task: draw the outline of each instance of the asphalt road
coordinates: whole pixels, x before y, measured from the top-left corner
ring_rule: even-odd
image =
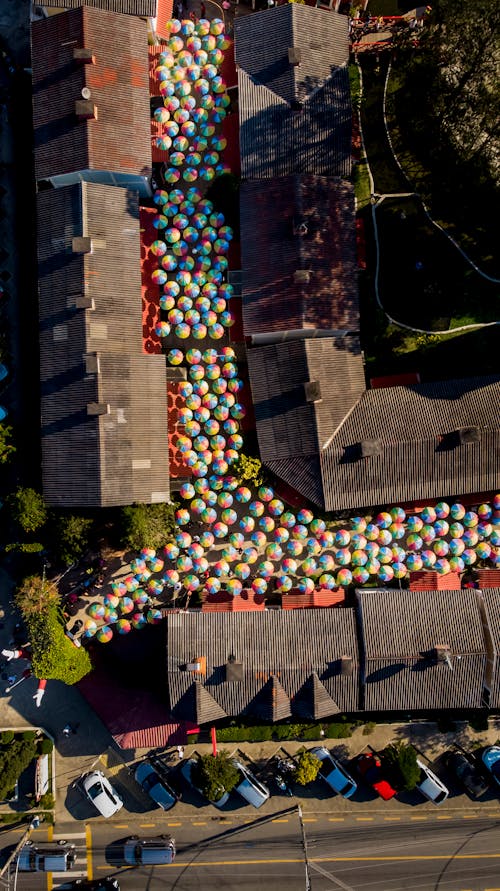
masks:
[[[116,875],[124,891],[197,891],[201,888],[216,891],[254,891],[261,883],[274,891],[302,891],[306,886],[304,853],[298,815],[285,811],[272,820],[256,817],[246,823],[233,823],[207,818],[180,822],[166,814],[156,823],[93,823],[85,838],[73,838],[79,849],[79,875],[85,865],[94,878]],[[340,888],[344,891],[500,891],[500,818],[491,816],[437,814],[395,822],[386,819],[360,822],[360,818],[338,822],[331,816],[305,822],[311,891],[326,891]],[[168,832],[176,836],[177,858],[173,865],[164,867],[124,869],[120,852],[121,844],[131,833],[146,837]],[[62,877],[18,875],[18,891],[35,891],[69,887]],[[57,836],[71,838],[71,832],[81,832],[81,827],[71,824],[58,828]],[[42,841],[46,829],[35,836],[37,841]]]

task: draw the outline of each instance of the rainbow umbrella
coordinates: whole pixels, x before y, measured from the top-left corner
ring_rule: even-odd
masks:
[[[346,548],[341,548],[343,549],[338,549],[335,553],[335,562],[341,566],[345,566],[350,564],[351,560],[351,555],[350,551]]]
[[[492,507],[488,504],[481,504],[477,509],[477,513],[478,517],[482,520],[487,520],[491,518],[492,514]]]
[[[179,548],[184,548],[188,547],[191,543],[192,539],[190,534],[184,531],[178,531],[175,536],[175,542]]]
[[[474,511],[467,511],[463,518],[463,522],[464,526],[469,527],[475,527],[478,523],[478,514]]]
[[[202,511],[201,516],[202,521],[208,525],[214,524],[217,519],[217,514],[215,510],[211,507],[207,507]]]
[[[252,501],[249,505],[248,509],[250,514],[255,518],[260,517],[264,514],[265,508],[264,504],[259,501]]]
[[[236,563],[233,569],[234,574],[238,579],[244,580],[248,578],[250,574],[250,566],[246,563]]]
[[[325,530],[325,531],[318,533],[318,541],[322,548],[329,548],[333,547],[334,543],[334,537],[333,533],[329,530]],[[280,521],[283,523],[283,516]]]
[[[161,214],[156,216],[153,220],[153,225],[156,229],[161,230],[167,227],[168,223],[168,218]]]
[[[207,491],[202,494],[203,501],[204,500],[208,506],[212,507],[216,505],[217,501],[217,492],[210,490]]]
[[[450,510],[449,505],[445,502],[439,502],[435,507],[436,517],[439,519],[445,519],[449,516]]]
[[[305,543],[309,556],[315,556],[321,552],[321,547],[318,541],[314,537],[310,537],[306,539]]]
[[[234,596],[241,594],[242,588],[242,583],[239,579],[235,578],[231,578],[227,581],[226,586],[227,590]]]
[[[188,572],[192,567],[192,561],[191,557],[186,554],[181,554],[177,560],[176,565],[177,570],[181,572]]]
[[[145,616],[139,612],[135,612],[131,617],[131,623],[134,629],[139,629],[147,624]]]
[[[166,583],[170,586],[176,584],[179,580],[180,576],[178,571],[174,569],[167,569],[164,575],[164,579]]]
[[[387,564],[391,563],[393,559],[393,555],[392,550],[388,547],[382,546],[384,547],[380,547],[378,554],[378,558],[379,562],[383,564]]]
[[[280,500],[275,498],[268,502],[268,510],[270,514],[274,517],[281,516],[285,510],[283,502]],[[238,412],[233,416],[238,417]],[[233,408],[236,408],[236,404]],[[233,414],[233,410],[231,413]]]
[[[229,538],[230,544],[236,548],[240,548],[243,546],[245,539],[244,535],[240,532],[232,532]]]
[[[355,549],[351,555],[351,561],[353,566],[363,566],[367,563],[368,559],[368,555],[366,551],[362,549]]]
[[[436,555],[433,551],[426,549],[421,552],[422,561],[425,568],[429,569],[433,567],[436,561]]]
[[[384,582],[390,582],[394,577],[394,573],[393,569],[391,565],[382,565],[378,571],[377,575],[380,580]]]
[[[380,547],[377,542],[370,542],[372,541],[366,543],[365,549],[371,559],[371,557],[375,557],[379,554]],[[395,547],[397,546],[392,546]]]
[[[447,542],[442,540],[436,540],[433,544],[433,549],[438,557],[446,557],[449,551],[449,546]]]
[[[228,528],[226,524],[219,521],[214,524],[212,531],[216,538],[220,539],[226,537],[228,533]]]
[[[84,626],[84,633],[85,637],[92,637],[96,633],[98,626],[94,619],[91,618],[85,621]]]
[[[418,533],[422,528],[424,524],[423,520],[419,516],[413,515],[407,518],[407,531],[412,532]]]
[[[298,540],[303,540],[307,538],[308,534],[307,527],[301,524],[297,524],[292,528],[291,533],[293,539]]]
[[[378,526],[372,523],[368,523],[366,527],[364,533],[366,538],[370,541],[376,541],[380,533],[380,530]]]
[[[216,577],[226,576],[230,573],[230,568],[229,564],[226,560],[222,559],[213,564],[212,569],[213,572]]]
[[[316,562],[313,558],[309,557],[302,562],[301,569],[305,576],[310,577],[315,576],[318,572],[318,566]]]
[[[163,568],[164,562],[158,555],[156,557],[150,560],[149,569],[154,573],[160,572]]]
[[[436,512],[434,508],[429,506],[425,506],[422,511],[420,515],[425,525],[426,524],[432,524],[436,522],[437,516]]]
[[[314,591],[314,582],[311,578],[305,577],[301,577],[303,578],[299,578],[297,586],[300,592],[304,594],[311,593]]]
[[[150,580],[147,586],[147,590],[150,595],[158,597],[162,593],[164,586],[164,582],[154,579]],[[123,609],[123,601],[121,607],[121,611],[126,613],[130,612],[133,607],[133,603],[130,608]],[[129,607],[128,603],[126,606]],[[132,602],[135,603],[135,601]]]
[[[134,558],[131,562],[130,567],[132,572],[134,573],[143,571],[146,567],[145,559],[140,558]]]
[[[412,551],[420,550],[422,547],[423,541],[421,537],[416,533],[410,533],[407,538],[407,548]]]
[[[229,526],[234,524],[237,520],[237,512],[230,508],[222,510],[221,517],[222,522]]]
[[[253,564],[257,561],[258,557],[258,550],[252,547],[244,548],[242,555],[244,562],[251,564]]]
[[[462,537],[462,541],[463,541],[466,547],[474,547],[478,544],[479,538],[477,533],[474,529],[467,529],[464,533]]]
[[[293,586],[293,581],[287,575],[283,574],[277,575],[275,580],[276,586],[276,590],[280,592],[286,592],[290,590]]]
[[[275,561],[279,561],[283,556],[283,551],[278,543],[274,542],[268,545],[265,549],[265,555],[267,559]]]
[[[105,607],[116,608],[120,602],[120,598],[113,594],[106,594],[104,597],[104,603]]]
[[[463,539],[452,539],[449,543],[449,554],[452,556],[461,556],[466,547],[465,543]]]
[[[477,558],[476,552],[471,548],[466,548],[461,555],[464,562],[466,566],[472,565],[476,562]]]
[[[97,639],[100,643],[107,643],[112,639],[113,635],[113,630],[109,626],[105,625],[98,630],[96,635]]]
[[[241,486],[236,489],[235,495],[237,500],[241,503],[246,503],[250,501],[252,497],[251,491],[247,487]]]
[[[386,529],[381,529],[377,538],[377,543],[380,545],[387,546],[391,544],[392,540],[392,535],[388,528]]]
[[[402,548],[396,545],[391,545],[391,552],[393,556],[393,561],[401,562],[405,562],[406,558],[406,551]],[[376,554],[371,555],[376,557]]]
[[[495,494],[492,500],[494,510],[496,511],[500,511],[500,494]]]
[[[406,526],[402,523],[392,523],[388,530],[384,530],[385,533],[389,532],[393,540],[398,540],[404,537],[406,533]]]
[[[276,528],[273,532],[273,536],[275,543],[282,544],[288,541],[290,537],[289,530],[281,526]]]
[[[390,526],[393,521],[391,514],[387,512],[380,512],[375,519],[375,524],[377,525],[382,529],[386,529]]]
[[[152,609],[147,611],[146,617],[148,624],[158,624],[162,619],[162,615],[160,610],[156,609]]]
[[[491,545],[487,542],[483,541],[478,543],[476,547],[476,554],[480,559],[485,560],[489,558],[491,554],[492,550]]]
[[[193,574],[188,574],[184,579],[184,587],[189,591],[193,591],[199,588],[201,583],[199,577]]]
[[[400,562],[394,562],[392,565],[393,572],[394,574],[394,578],[399,579],[405,578],[407,574],[407,569],[404,563]]]
[[[263,547],[267,542],[267,538],[264,532],[259,530],[252,532],[250,537],[253,543],[259,547]]]
[[[329,590],[333,590],[336,584],[335,577],[331,574],[327,573],[323,573],[319,578],[319,585],[323,588]],[[368,575],[365,576],[368,578]]]
[[[438,519],[434,524],[434,529],[436,536],[443,537],[449,534],[449,525],[447,521],[442,519]]]
[[[221,582],[217,577],[211,576],[206,580],[205,587],[209,594],[215,594],[219,592],[221,588]]]
[[[229,562],[233,562],[237,560],[239,556],[238,551],[232,544],[228,544],[220,551],[221,559],[225,560]]]
[[[365,584],[369,579],[369,574],[364,567],[358,567],[352,570],[352,577],[353,581],[357,584]],[[329,579],[330,577],[334,583],[333,576],[328,576]]]
[[[481,539],[489,538],[493,532],[493,527],[491,523],[485,520],[481,520],[476,528],[477,533]]]
[[[139,587],[139,583],[137,579],[133,576],[129,576],[125,578],[124,584],[127,592],[131,593],[135,591]]]
[[[454,572],[462,572],[465,568],[465,564],[462,558],[458,556],[454,557],[450,557],[449,562],[450,570]]]
[[[453,522],[449,527],[449,533],[452,539],[458,539],[462,537],[464,533],[464,526],[458,522]]]
[[[265,579],[257,577],[252,581],[251,585],[252,589],[256,594],[260,595],[264,595],[267,589],[267,582]]]
[[[492,534],[491,535],[490,544],[495,548],[500,546],[500,530],[493,530]]]
[[[354,532],[359,533],[364,533],[367,525],[367,522],[365,518],[360,516],[356,516],[351,518],[351,526]]]
[[[375,558],[371,558],[365,565],[364,569],[371,575],[376,575],[380,568],[380,564],[379,560]]]
[[[132,626],[130,622],[126,619],[120,618],[116,623],[116,627],[119,633],[123,635],[128,633],[132,630]]]
[[[260,563],[257,568],[257,571],[259,575],[265,578],[268,578],[272,576],[274,572],[274,566],[272,562],[267,560]]]
[[[175,349],[170,350],[167,357],[169,364],[173,365],[177,365],[181,364],[184,360],[184,355],[182,351],[174,348]]]
[[[218,494],[217,501],[220,507],[229,508],[233,505],[234,499],[231,493],[222,491]]]
[[[193,560],[193,567],[197,573],[201,573],[202,574],[207,572],[209,567],[208,560],[204,557],[198,557]]]
[[[451,569],[448,559],[438,559],[435,564],[434,568],[439,574],[443,575],[449,573]]]
[[[328,572],[335,568],[335,560],[331,554],[324,553],[319,556],[318,565],[323,571]]]
[[[244,515],[240,520],[239,524],[241,529],[246,533],[250,533],[254,530],[255,526],[255,522],[254,518],[248,515]]]
[[[291,540],[286,543],[285,547],[288,553],[295,557],[301,555],[304,547],[302,542],[297,540]]]
[[[343,568],[338,571],[336,578],[337,585],[344,587],[350,585],[352,582],[352,575],[351,571],[345,568]]]
[[[409,571],[418,571],[422,569],[423,565],[423,559],[421,554],[413,552],[408,555],[406,559],[406,566]]]
[[[450,513],[451,517],[455,520],[462,520],[466,514],[466,510],[464,506],[459,503],[454,503],[450,508]]]

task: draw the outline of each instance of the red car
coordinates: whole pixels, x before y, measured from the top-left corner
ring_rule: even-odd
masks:
[[[389,800],[396,795],[396,791],[384,777],[383,774],[382,764],[379,756],[371,752],[367,752],[360,755],[357,760],[357,769],[360,775],[365,781],[369,785],[374,789],[383,800]]]

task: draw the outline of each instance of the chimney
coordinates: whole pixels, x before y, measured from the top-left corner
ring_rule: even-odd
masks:
[[[96,60],[91,50],[85,48],[81,48],[73,47],[73,60],[80,65],[86,65],[95,64]]]
[[[110,414],[110,404],[104,403],[92,403],[87,403],[87,416],[97,416]]]
[[[290,65],[294,67],[299,67],[301,63],[301,52],[300,48],[292,47],[288,47],[288,60]]]
[[[71,252],[75,254],[79,254],[90,253],[92,249],[92,240],[90,237],[82,236],[78,236],[71,239]]]
[[[301,284],[305,285],[310,283],[311,274],[309,270],[296,270],[293,275],[295,285],[296,284]]]
[[[293,226],[293,234],[296,236],[303,237],[307,236],[309,230],[307,222],[302,220],[300,221],[294,221]]]
[[[341,676],[349,676],[353,674],[354,666],[352,657],[347,655],[343,655],[340,659],[340,670]]]
[[[97,120],[98,118],[97,106],[89,99],[75,100],[75,115],[79,121],[90,120]]]
[[[313,403],[321,401],[322,397],[321,392],[321,386],[319,381],[309,381],[304,383],[304,395],[306,403]]]
[[[85,364],[85,368],[86,374],[99,374],[100,370],[99,356],[95,353],[90,353],[84,355]]]

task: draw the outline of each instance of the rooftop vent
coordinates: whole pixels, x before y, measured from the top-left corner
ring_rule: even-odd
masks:
[[[310,403],[314,403],[320,401],[322,397],[321,394],[321,386],[319,381],[309,381],[304,384],[304,394],[306,402]]]
[[[92,249],[92,238],[83,236],[80,236],[72,238],[71,243],[71,253],[77,254],[90,253]]]
[[[199,661],[193,661],[186,664],[186,671],[188,672],[192,672],[196,673],[201,671],[201,662]]]
[[[95,374],[99,373],[100,369],[99,356],[95,353],[91,353],[84,356],[85,364],[85,370],[87,374]]]
[[[243,682],[243,662],[238,662],[232,653],[228,658],[225,668],[226,677],[226,681],[231,682]]]
[[[166,377],[167,381],[174,382],[178,382],[187,380],[187,367],[167,367],[166,372]]]
[[[87,416],[97,416],[110,414],[110,404],[106,403],[92,403],[87,403]]]
[[[95,302],[93,298],[81,295],[75,299],[74,303],[75,309],[84,309],[95,310]]]
[[[354,667],[353,658],[347,655],[343,655],[340,659],[340,672],[341,676],[349,676],[353,674]]]
[[[310,282],[311,274],[309,270],[296,270],[293,275],[294,282],[297,284],[309,284]]]
[[[79,121],[88,120],[98,120],[97,106],[89,99],[82,99],[75,101],[75,115]]]
[[[197,675],[206,675],[206,656],[201,656],[199,657],[194,657],[190,662],[186,663],[185,667],[185,671]]]
[[[291,104],[290,105],[291,109],[294,113],[298,114],[302,113],[303,109],[303,104],[301,101],[297,100],[292,100]]]
[[[293,232],[294,236],[298,236],[303,237],[307,236],[309,230],[308,225],[305,221],[301,221],[295,222],[294,220],[293,228]]]
[[[296,67],[300,66],[301,62],[301,52],[300,48],[294,47],[288,47],[288,60],[290,65]]]
[[[364,459],[376,456],[381,454],[382,450],[382,446],[380,440],[363,440],[357,444],[357,448],[359,452],[359,457]]]
[[[92,51],[86,48],[73,47],[73,60],[82,65],[89,64],[95,64],[95,57],[92,52]]]
[[[451,450],[464,445],[468,445],[479,442],[481,437],[480,430],[477,426],[470,426],[457,429],[444,434],[439,437],[440,449]]]

